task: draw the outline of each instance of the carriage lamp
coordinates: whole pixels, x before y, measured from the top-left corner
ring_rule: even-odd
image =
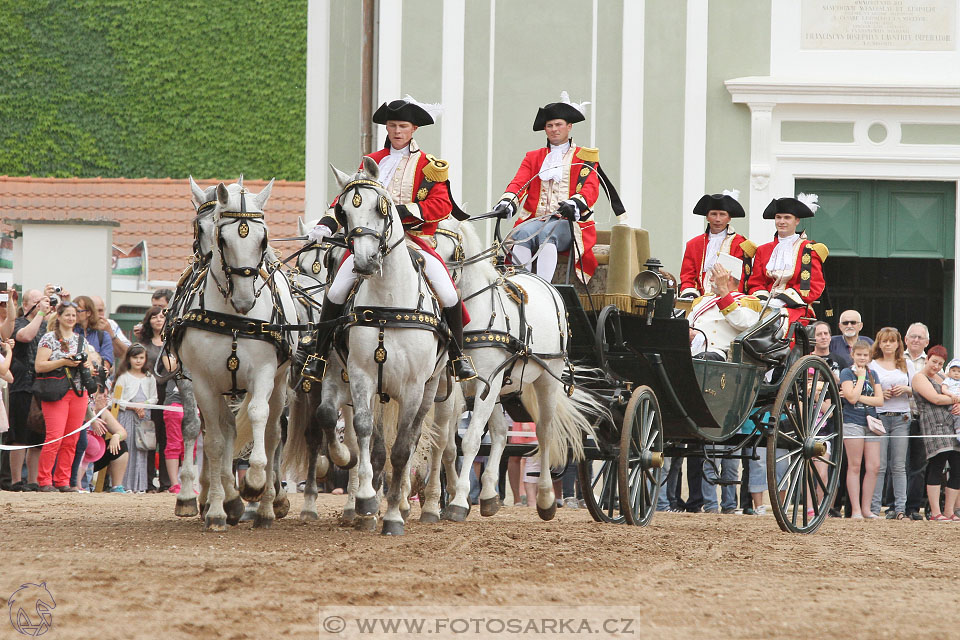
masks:
[[[638,274],[634,280],[633,287],[635,296],[647,301],[655,299],[664,291],[666,284],[659,272],[651,269]]]

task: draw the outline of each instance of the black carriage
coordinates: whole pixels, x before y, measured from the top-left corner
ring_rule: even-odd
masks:
[[[587,459],[579,464],[579,478],[586,505],[595,520],[642,525],[650,523],[663,482],[664,459],[703,454],[710,465],[725,457],[759,460],[757,448],[766,445],[767,479],[772,511],[783,531],[814,533],[826,517],[838,490],[842,452],[842,424],[839,388],[826,361],[811,354],[806,330],[795,324],[784,334],[780,313],[768,313],[732,343],[727,361],[700,360],[691,355],[688,321],[675,312],[675,288],[654,259],[636,280],[634,304],[629,313],[612,304],[596,310],[593,298],[577,292],[573,285],[557,285],[567,305],[571,332],[570,356],[577,364],[603,371],[603,383],[591,382],[592,391],[606,396],[615,419],[613,424],[597,424],[596,439],[588,444]]]

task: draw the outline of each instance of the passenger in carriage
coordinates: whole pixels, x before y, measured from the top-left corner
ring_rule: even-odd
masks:
[[[429,105],[418,102],[408,95],[404,99],[382,104],[373,115],[373,122],[387,126],[387,136],[383,148],[369,155],[380,167],[378,182],[389,192],[401,218],[408,239],[414,243],[425,262],[423,271],[443,307],[444,317],[453,337],[449,344],[449,355],[457,380],[467,380],[476,376],[471,358],[462,353],[463,337],[463,309],[459,294],[443,262],[423,237],[433,236],[439,223],[458,210],[451,199],[448,177],[448,163],[422,151],[412,136],[419,127],[434,124],[434,117],[443,109],[438,105]],[[329,321],[342,315],[347,299],[357,280],[353,267],[353,256],[348,256],[339,269],[325,296],[319,322]],[[322,380],[324,362],[322,358],[329,349],[333,326],[318,331],[314,341],[316,358],[311,360],[313,367],[303,375]],[[340,225],[334,213],[335,200],[326,214],[309,233],[309,238],[318,242],[337,231]]]
[[[730,273],[720,262],[714,264],[709,275],[713,293],[694,300],[687,318],[690,325],[691,352],[698,359],[724,361],[731,344],[737,335],[755,324],[760,317],[764,304],[757,297],[739,292],[739,274]]]
[[[575,245],[578,259],[575,267],[577,278],[586,284],[593,275],[598,264],[592,250],[596,242],[595,222],[590,219],[601,186],[606,190],[615,214],[620,215],[624,209],[615,190],[600,170],[598,149],[574,146],[571,135],[573,125],[584,120],[584,108],[588,103],[573,103],[564,90],[560,102],[551,103],[539,109],[533,125],[533,131],[546,131],[547,145],[526,154],[516,174],[494,209],[501,218],[508,219],[518,212],[522,205],[523,211],[517,219],[512,237],[515,242],[512,251],[512,263],[529,268],[536,254],[536,274],[551,282],[556,269],[558,253],[568,251]]]
[[[693,298],[704,295],[710,291],[711,270],[720,254],[727,254],[740,259],[748,268],[756,251],[756,245],[740,234],[736,232],[730,223],[732,218],[745,218],[745,211],[738,201],[739,190],[724,190],[721,194],[703,195],[694,208],[692,213],[706,217],[707,227],[704,233],[697,236],[687,242],[682,262],[680,281],[680,298]]]
[[[798,321],[804,325],[816,318],[810,305],[822,295],[825,284],[822,272],[822,262],[827,259],[828,249],[824,244],[810,242],[804,232],[796,233],[801,219],[813,217],[817,208],[817,195],[800,193],[797,198],[782,198],[772,200],[763,213],[763,218],[775,220],[777,232],[774,240],[757,248],[753,266],[746,284],[746,291],[764,299],[771,298],[771,306],[787,309],[790,322]]]

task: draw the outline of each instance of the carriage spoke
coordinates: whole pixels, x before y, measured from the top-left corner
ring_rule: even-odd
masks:
[[[798,464],[802,459],[802,457],[800,457],[795,460],[791,462],[786,472],[783,477],[778,483],[777,490],[782,491],[784,487],[784,482],[791,481],[793,474],[794,470]],[[793,453],[799,453],[798,451]]]
[[[801,441],[795,438],[790,435],[780,431],[778,434],[778,440],[784,440],[787,443],[798,449],[802,448],[802,444]],[[785,448],[780,446],[781,443],[778,441],[777,444],[777,448]]]
[[[827,487],[823,480],[820,476],[819,471],[812,474],[813,480],[818,484],[820,489],[826,494],[828,491]],[[815,471],[817,471],[815,466],[811,460],[811,465]]]
[[[814,366],[812,374],[808,374],[809,378],[807,381],[809,388],[807,412],[807,416],[816,416],[818,411],[818,403],[819,395],[817,391],[817,385],[820,375],[820,370]]]
[[[803,452],[799,450],[789,451],[784,455],[776,459],[777,464],[782,461],[795,455],[801,454]]]

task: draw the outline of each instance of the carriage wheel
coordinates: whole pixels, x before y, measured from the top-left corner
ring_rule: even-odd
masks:
[[[818,356],[808,355],[795,362],[786,373],[770,414],[773,425],[769,429],[767,439],[767,479],[773,513],[782,530],[797,533],[814,533],[828,516],[838,489],[843,451],[840,394],[836,381],[827,363]],[[778,479],[777,465],[778,461],[782,470]]]
[[[621,509],[628,524],[646,526],[653,517],[661,484],[664,461],[662,420],[658,402],[652,389],[647,386],[641,386],[634,390],[626,409],[621,434],[618,482]]]
[[[618,459],[604,460],[598,472],[594,475],[593,470],[593,460],[584,459],[578,463],[578,479],[583,495],[585,506],[595,521],[619,524],[625,523],[625,519],[621,512],[618,489]]]

